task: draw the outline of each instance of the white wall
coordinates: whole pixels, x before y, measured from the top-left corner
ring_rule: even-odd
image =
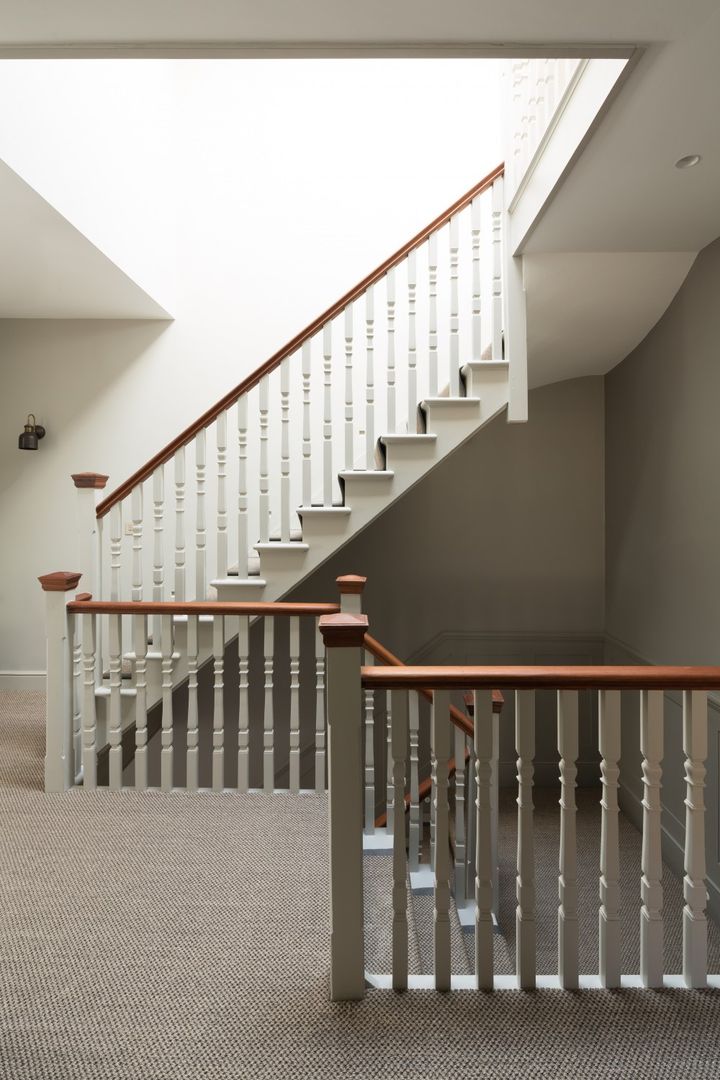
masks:
[[[0,513],[4,575],[0,588],[0,672],[43,669],[44,657],[40,572],[74,567],[72,471],[108,471],[112,488],[450,202],[492,168],[500,160],[495,69],[488,61],[163,61],[0,62],[0,99],[13,105],[0,113],[0,156],[176,317],[172,324],[8,321],[0,325],[2,447],[0,451]],[[49,430],[38,454],[20,454],[16,439],[28,410]]]

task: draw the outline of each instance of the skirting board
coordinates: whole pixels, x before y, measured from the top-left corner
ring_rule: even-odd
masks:
[[[0,672],[0,691],[14,690],[15,691],[45,691],[46,679],[46,673],[41,671],[16,671],[14,672]]]

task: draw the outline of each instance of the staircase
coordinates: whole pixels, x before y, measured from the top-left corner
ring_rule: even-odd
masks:
[[[186,604],[187,600],[263,604],[280,599],[503,410],[516,422],[527,417],[524,297],[519,269],[505,242],[507,223],[501,165],[468,191],[97,505],[105,477],[83,474],[75,479],[85,498],[85,536],[96,535],[85,551],[83,583],[95,600]],[[144,693],[149,710],[169,691],[187,680],[187,616],[175,614],[172,649],[163,675],[160,609],[150,617]],[[120,623],[122,727],[127,728],[136,712],[133,666],[138,646],[126,623]],[[99,723],[106,723],[110,685],[117,673],[110,661],[110,642],[101,636],[98,646],[104,674],[96,690]],[[197,668],[219,652],[218,631],[209,615],[198,620]],[[228,619],[226,642],[238,635]]]

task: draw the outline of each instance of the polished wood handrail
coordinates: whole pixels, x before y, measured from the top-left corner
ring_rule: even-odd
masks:
[[[339,614],[340,610],[338,604],[324,603],[262,602],[255,603],[237,602],[195,601],[178,603],[172,602],[132,601],[97,601],[77,599],[67,604],[67,610],[73,613],[126,615],[211,615],[234,616],[312,616],[316,617]]]
[[[198,433],[255,386],[284,360],[295,352],[321,329],[401,261],[414,249],[418,247],[435,231],[447,223],[453,215],[467,207],[477,195],[488,189],[505,172],[502,162],[486,176],[357,284],[228,393],[206,411],[152,458],[97,505],[96,518],[103,517],[139,484],[151,476],[155,469],[172,458],[176,451],[190,442]]]
[[[385,665],[396,667],[405,667],[404,662],[369,634],[366,633],[364,641],[366,650]],[[472,738],[474,734],[474,728],[472,722],[467,715],[453,705],[450,705],[450,717],[453,723],[467,735]],[[504,697],[499,690],[493,689],[493,712],[501,712],[504,704]],[[432,689],[419,687],[419,691],[424,698],[430,702],[433,700]]]
[[[362,668],[362,685],[367,689],[396,689],[485,688],[502,687],[508,689],[676,689],[720,690],[720,667],[662,666],[641,665],[627,666],[536,666],[426,666],[422,667],[368,666]]]

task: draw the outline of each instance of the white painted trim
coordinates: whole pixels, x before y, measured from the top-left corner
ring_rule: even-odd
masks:
[[[46,683],[46,673],[43,671],[0,671],[0,691],[14,690],[15,691],[44,691]]]
[[[434,977],[431,973],[424,975],[409,975],[408,980],[408,990],[434,990]],[[387,974],[380,974],[365,972],[365,978],[367,987],[378,989],[391,989],[391,976]],[[476,992],[474,975],[452,975],[450,990],[472,990]],[[494,975],[493,990],[518,990],[518,985],[516,975]],[[537,989],[562,990],[558,975],[537,975],[536,983]],[[580,975],[579,979],[580,989],[603,990],[599,975]],[[644,989],[640,974],[630,974],[621,976],[621,989]],[[663,984],[664,989],[688,989],[681,974],[664,975]],[[720,975],[708,975],[708,989],[720,990]],[[570,994],[575,991],[565,991]]]
[[[112,59],[129,58],[178,59],[199,58],[217,59],[246,58],[250,59],[397,58],[463,58],[496,59],[553,58],[627,59],[637,51],[637,46],[629,44],[537,43],[514,43],[492,44],[485,42],[347,42],[273,42],[199,41],[190,44],[167,41],[155,43],[141,42],[107,43],[3,44],[0,48],[0,59]]]

